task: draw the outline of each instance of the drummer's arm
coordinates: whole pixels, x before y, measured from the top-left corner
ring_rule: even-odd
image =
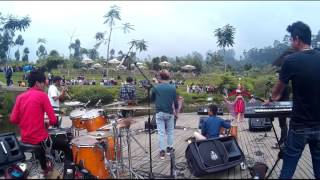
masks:
[[[48,98],[48,96],[44,96],[43,99],[44,97],[44,109],[47,115],[48,115],[49,121],[49,125],[53,125],[57,124],[57,120],[52,106]]]

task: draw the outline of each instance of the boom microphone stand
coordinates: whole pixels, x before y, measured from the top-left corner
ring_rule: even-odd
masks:
[[[139,67],[135,61],[134,64],[135,66],[143,76],[148,82],[148,85],[146,86],[147,90],[148,104],[149,109],[148,110],[148,120],[149,128],[148,126],[149,142],[149,158],[150,166],[149,179],[154,179],[154,176],[152,170],[152,160],[151,143],[151,125],[150,127],[151,121],[150,122],[151,118],[151,102],[150,93],[151,89],[153,86],[150,82],[150,81]],[[159,93],[154,89],[157,94],[159,95]]]

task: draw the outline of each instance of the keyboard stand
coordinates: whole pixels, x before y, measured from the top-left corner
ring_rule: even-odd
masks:
[[[282,146],[280,146],[278,137],[273,124],[273,121],[271,121],[273,131],[275,135],[276,139],[279,149],[279,151],[277,159],[274,164],[266,178],[266,179],[270,179],[269,178],[272,173],[274,169],[277,165],[280,160],[283,159],[283,153],[284,155],[283,148],[280,147]]]

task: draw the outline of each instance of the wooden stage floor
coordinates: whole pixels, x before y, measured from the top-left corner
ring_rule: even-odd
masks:
[[[247,162],[262,161],[266,163],[270,170],[277,159],[278,151],[277,149],[272,149],[271,146],[275,144],[276,140],[273,131],[267,132],[267,137],[265,137],[265,132],[249,132],[247,120],[238,125],[238,142],[245,156]],[[187,138],[193,135],[193,132],[198,130],[199,118],[201,117],[195,113],[184,113],[179,115],[179,118],[177,122],[177,128],[174,132],[174,143],[176,162],[179,168],[184,169],[179,173],[183,173],[178,178],[194,179],[199,177],[192,176],[186,164],[185,151],[188,145],[186,141]],[[136,141],[132,137],[131,139],[132,165],[133,169],[137,169],[140,174],[146,174],[141,171],[149,171],[149,153],[144,152],[143,148],[149,152],[149,136],[144,130],[144,122],[148,120],[147,116],[140,117],[134,118],[137,122],[137,123],[131,125],[131,132],[133,136],[142,146],[141,148]],[[156,132],[151,135],[152,149],[152,158],[153,172],[156,178],[162,178],[170,175],[170,159],[168,155],[166,155],[165,160],[160,160],[159,155],[158,136]],[[296,179],[314,179],[312,167],[312,163],[308,146],[306,146],[293,178]],[[201,178],[224,179],[250,179],[251,177],[248,169],[244,170],[240,170],[240,165],[224,171],[201,177]],[[282,166],[282,161],[281,159],[270,178],[277,180]],[[127,152],[126,143],[124,143],[124,148],[123,152],[124,162],[127,163]],[[280,131],[277,120],[273,122],[278,135]],[[67,127],[71,125],[71,121],[64,119],[63,126]],[[229,119],[230,115],[224,115],[223,119]]]

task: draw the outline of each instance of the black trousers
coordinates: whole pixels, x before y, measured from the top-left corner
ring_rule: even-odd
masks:
[[[71,147],[70,147],[68,138],[64,135],[56,135],[58,136],[53,136],[51,137],[52,143],[52,150],[60,150],[64,152],[65,157],[64,159],[65,163],[68,162],[72,162],[73,159]],[[43,148],[39,148],[35,154],[37,159],[40,161],[41,168],[44,170],[47,168],[46,162],[45,149],[44,150],[45,144],[50,147],[50,142],[49,137],[48,139],[44,141],[39,144]]]
[[[288,128],[287,124],[286,119],[285,117],[281,117],[277,118],[279,119],[279,126],[281,130],[281,136],[279,142],[280,145],[284,143],[286,141],[288,134]]]
[[[9,86],[11,85],[11,77],[8,77],[6,78],[7,86]]]

